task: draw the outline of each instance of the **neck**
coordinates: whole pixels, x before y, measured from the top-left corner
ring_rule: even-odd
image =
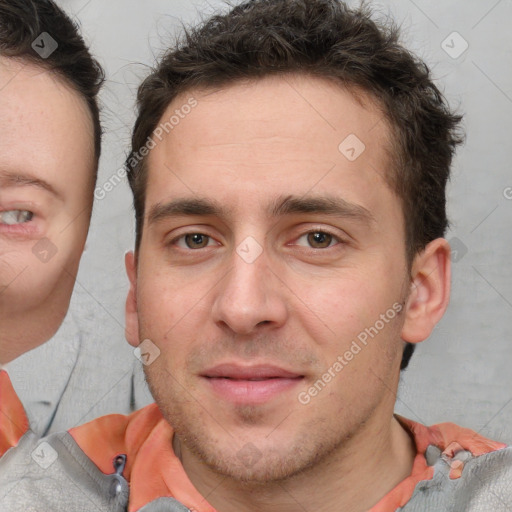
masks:
[[[393,488],[411,473],[415,450],[412,440],[396,419],[392,418],[385,426],[365,424],[357,434],[332,453],[329,457],[299,474],[282,481],[262,484],[242,483],[213,472],[191,454],[182,446],[178,448],[186,472],[200,493],[220,512],[258,512],[262,510],[269,512],[296,512],[298,508],[304,510],[326,511],[365,512],[374,505]]]

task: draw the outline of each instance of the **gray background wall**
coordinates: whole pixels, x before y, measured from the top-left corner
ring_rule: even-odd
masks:
[[[457,251],[453,267],[452,299],[448,312],[429,339],[420,346],[402,380],[397,403],[397,412],[428,424],[450,420],[512,444],[512,187],[512,30],[512,3],[508,0],[463,0],[440,2],[421,0],[395,0],[373,3],[381,14],[390,15],[401,24],[405,44],[428,62],[450,102],[464,112],[468,140],[457,156],[449,189],[449,210],[452,226],[448,235]],[[89,386],[80,392],[93,394],[86,408],[71,402],[67,404],[59,427],[70,426],[95,416],[111,406],[108,397],[129,392],[133,382],[138,394],[138,405],[148,401],[136,359],[123,336],[124,300],[127,289],[123,260],[124,252],[132,247],[134,226],[129,189],[123,181],[96,203],[88,246],[81,268],[70,312],[64,326],[51,343],[26,356],[21,387],[27,390],[36,386],[41,373],[70,372],[73,364],[61,356],[71,343],[79,343],[87,355]],[[99,181],[100,186],[119,171],[128,147],[130,128],[134,120],[134,95],[137,84],[183,22],[190,23],[224,5],[217,0],[202,1],[168,0],[59,0],[60,5],[80,20],[86,38],[107,72],[108,82],[102,95],[104,123],[106,134]],[[48,415],[48,405],[41,404],[41,416]],[[116,404],[121,411],[128,404]]]

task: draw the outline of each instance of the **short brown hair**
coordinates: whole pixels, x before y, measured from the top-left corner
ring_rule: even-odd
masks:
[[[431,77],[428,67],[399,43],[398,30],[392,23],[376,23],[369,8],[350,9],[341,0],[249,0],[235,7],[227,14],[214,16],[195,29],[187,30],[181,42],[167,53],[138,89],[138,115],[132,138],[132,151],[127,160],[128,179],[133,193],[136,218],[136,249],[140,245],[144,216],[146,183],[147,179],[146,158],[133,158],[155,130],[168,106],[177,95],[193,88],[223,87],[241,80],[256,79],[281,73],[302,73],[337,81],[341,86],[362,90],[378,101],[386,116],[393,135],[393,164],[385,179],[401,199],[406,229],[405,233],[408,262],[431,241],[444,235],[447,225],[445,189],[455,148],[463,140],[458,128],[461,118],[452,112]],[[406,367],[413,350],[411,345],[407,345],[401,367]]]
[[[51,0],[0,0],[0,56],[18,59],[29,62],[48,70],[60,77],[83,97],[87,104],[93,120],[96,173],[101,150],[101,138],[102,134],[97,96],[104,80],[104,73],[100,65],[91,55],[80,33],[77,25]],[[33,45],[38,37],[45,31],[58,45],[57,49],[43,59],[34,49]]]

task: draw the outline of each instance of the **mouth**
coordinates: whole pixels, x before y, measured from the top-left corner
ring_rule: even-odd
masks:
[[[271,365],[263,365],[245,366],[234,364],[222,364],[207,370],[201,376],[213,392],[222,399],[237,404],[262,404],[283,395],[300,384],[304,380],[304,375]]]

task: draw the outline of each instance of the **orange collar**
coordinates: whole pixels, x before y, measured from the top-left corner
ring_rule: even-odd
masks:
[[[451,423],[444,423],[428,427],[395,414],[395,416],[405,430],[409,432],[415,443],[417,453],[413,463],[413,468],[410,476],[406,478],[381,499],[369,512],[393,512],[407,503],[411,498],[415,488],[419,482],[432,479],[435,467],[427,465],[425,454],[428,446],[432,445],[437,447],[446,456],[452,458],[458,451],[465,450],[470,452],[476,457],[506,447],[505,444],[489,440],[469,429],[463,428]],[[450,478],[455,479],[461,477],[463,465],[459,460],[451,466]]]
[[[29,430],[29,423],[23,407],[18,397],[15,392],[9,377],[5,370],[0,370],[0,458],[10,448],[16,446],[21,438]]]
[[[195,512],[217,512],[195,488],[189,479],[180,461],[176,456],[172,446],[173,430],[162,416],[156,404],[152,404],[128,416],[116,415],[105,416],[69,431],[79,446],[104,474],[113,473],[112,461],[117,454],[127,454],[126,466],[123,475],[130,483],[130,491],[129,512],[135,512],[150,502],[160,497],[173,497]]]
[[[173,497],[195,512],[217,512],[195,488],[189,479],[181,463],[174,453],[172,446],[173,430],[162,416],[155,403],[128,416],[116,415],[105,416],[83,426],[72,429],[70,433],[81,448],[94,463],[106,474],[113,473],[112,460],[117,455],[124,452],[127,456],[127,464],[124,475],[130,482],[130,493],[129,512],[135,512],[158,497]],[[369,512],[391,512],[405,505],[412,495],[417,484],[421,481],[431,479],[435,469],[427,464],[424,453],[429,445],[435,445],[446,455],[451,457],[460,450],[466,450],[477,456],[503,448],[504,444],[488,440],[468,429],[461,428],[451,423],[445,423],[430,427],[397,416],[398,421],[410,434],[414,440],[417,452],[411,474],[379,501]],[[451,478],[458,478],[463,470],[460,466],[452,466]]]

